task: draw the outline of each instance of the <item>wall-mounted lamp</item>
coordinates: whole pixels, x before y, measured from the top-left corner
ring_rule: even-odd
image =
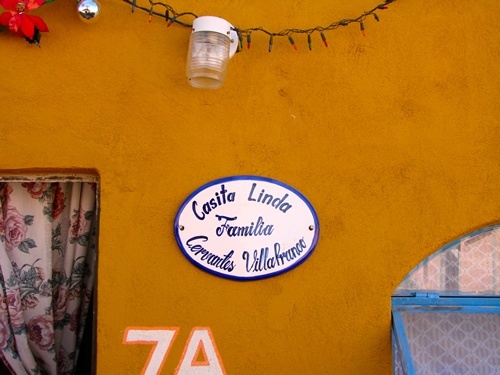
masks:
[[[211,16],[203,16],[195,19],[193,23],[192,33],[190,39],[187,62],[186,74],[189,82],[192,86],[197,88],[216,89],[222,86],[226,77],[228,60],[236,53],[238,45],[238,34],[231,24],[223,19]]]

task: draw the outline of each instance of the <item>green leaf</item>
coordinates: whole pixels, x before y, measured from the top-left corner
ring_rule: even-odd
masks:
[[[64,327],[65,326],[70,324],[71,322],[71,316],[69,313],[65,313],[64,318],[59,321],[55,322],[54,323],[54,329],[63,329]]]
[[[51,202],[52,198],[52,188],[49,188],[45,190],[42,195],[39,199],[40,202],[47,201],[47,202]]]
[[[49,218],[50,220],[52,216],[52,207],[50,206],[44,206],[43,210],[43,214]]]
[[[24,242],[30,247],[28,248],[33,248],[37,247],[37,246],[34,240],[33,239],[27,238]]]
[[[84,247],[87,246],[88,241],[89,233],[85,233],[85,234],[77,238],[77,242],[79,245]]]
[[[58,243],[58,244],[52,246],[51,249],[53,251],[57,251],[62,254],[64,249],[63,248],[62,244]]]
[[[24,223],[29,226],[33,224],[34,218],[34,216],[32,215],[26,215],[24,218]]]
[[[56,228],[53,231],[52,235],[53,237],[60,236],[61,234],[61,224],[58,224]]]
[[[86,211],[84,216],[87,221],[91,221],[91,220],[93,217],[94,212],[92,211]]]
[[[52,247],[51,245],[52,250],[55,250],[60,252],[61,253],[63,252],[63,248],[61,238],[60,240],[61,232],[61,224],[58,224],[56,228],[52,231]]]
[[[37,246],[34,240],[29,238],[28,238],[19,245],[18,249],[23,252],[25,253],[29,253],[29,249],[37,247]]]
[[[18,327],[13,329],[13,333],[16,335],[21,335],[26,333],[27,332],[26,327],[26,325],[24,324],[20,327]]]
[[[18,248],[21,252],[29,254],[29,246],[24,242],[22,242],[18,247]]]

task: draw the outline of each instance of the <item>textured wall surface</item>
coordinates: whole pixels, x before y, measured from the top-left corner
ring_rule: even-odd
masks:
[[[129,6],[118,0],[102,0],[103,13],[98,22],[87,26],[76,17],[76,3],[57,0],[36,11],[49,25],[39,49],[4,31],[0,35],[0,123],[0,173],[37,168],[97,170],[101,183],[101,214],[98,283],[97,371],[99,375],[140,373],[151,346],[122,344],[125,327],[181,327],[165,363],[163,374],[173,373],[192,327],[210,327],[228,375],[276,374],[389,374],[391,370],[390,333],[390,295],[404,276],[421,260],[455,238],[500,220],[499,116],[499,0],[425,2],[414,0],[400,0],[379,13],[381,21],[367,19],[365,39],[356,24],[328,33],[329,47],[324,49],[317,34],[311,53],[304,37],[296,36],[297,53],[286,39],[275,40],[272,53],[267,52],[267,37],[254,34],[251,49],[239,53],[231,60],[226,85],[218,91],[197,90],[188,85],[184,71],[190,30],[180,26],[167,27],[161,17],[148,24],[145,11],[130,12]],[[192,266],[177,247],[172,228],[177,208],[192,191],[211,180],[243,173],[278,179],[302,192],[317,209],[322,236],[313,255],[301,266],[276,278],[244,283],[217,278]],[[170,4],[180,11],[190,10],[200,15],[218,15],[243,28],[261,26],[276,31],[290,27],[308,28],[359,15],[377,4],[369,1],[220,1],[207,3],[189,0]]]

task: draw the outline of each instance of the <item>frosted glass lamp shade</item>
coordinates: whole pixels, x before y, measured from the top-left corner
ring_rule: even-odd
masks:
[[[235,53],[237,46],[237,33],[227,21],[217,17],[206,16],[197,18],[193,21],[193,31],[190,38],[189,48],[188,52],[186,74],[189,82],[192,86],[197,88],[216,89],[222,86],[226,78],[228,61]]]

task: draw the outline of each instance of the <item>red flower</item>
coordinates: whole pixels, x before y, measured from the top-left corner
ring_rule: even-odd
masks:
[[[54,342],[54,334],[53,321],[51,316],[47,315],[40,315],[32,318],[29,322],[27,328],[28,334],[30,341],[36,344],[40,349],[45,350],[49,350],[53,348]]]
[[[27,183],[22,183],[22,186],[26,188],[31,197],[35,199],[40,199],[44,194],[47,189],[48,189],[49,185],[48,183],[40,182],[29,182]]]
[[[52,220],[55,220],[62,212],[66,206],[65,205],[65,197],[64,192],[63,192],[59,183],[57,183],[52,187],[54,196],[53,198],[52,209]]]
[[[5,246],[8,251],[10,251],[18,247],[25,240],[28,229],[24,220],[24,216],[14,207],[8,206],[3,212],[4,216],[3,220],[1,224],[0,231],[5,238]]]
[[[13,190],[12,186],[8,183],[2,182],[4,183],[0,183],[0,201],[4,207],[5,206],[9,203],[10,199],[10,194],[11,194]]]
[[[0,15],[0,25],[4,26],[8,26],[11,32],[25,38],[28,42],[38,44],[40,39],[40,32],[44,32],[48,31],[48,28],[44,21],[40,17],[28,15],[26,13],[41,6],[46,0],[0,0],[0,5],[4,8],[8,10]]]

